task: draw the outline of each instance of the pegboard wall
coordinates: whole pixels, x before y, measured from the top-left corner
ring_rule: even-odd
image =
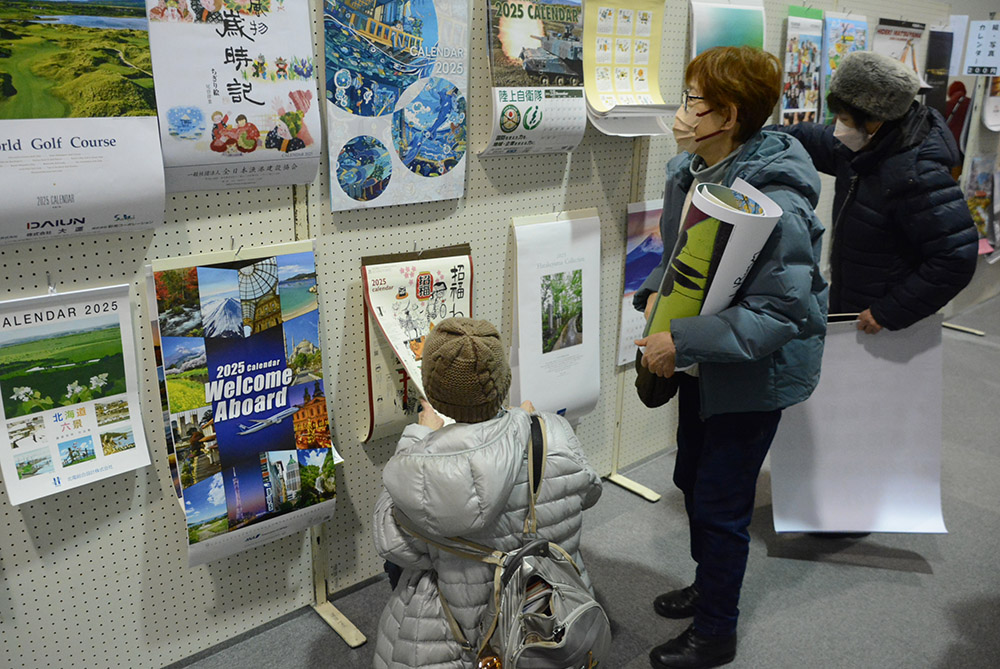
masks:
[[[359,258],[365,255],[419,250],[466,242],[472,245],[474,272],[473,314],[497,324],[507,345],[511,338],[514,252],[511,217],[596,207],[602,222],[601,343],[601,393],[596,409],[582,420],[576,431],[592,464],[602,474],[610,473],[617,420],[618,372],[615,366],[623,259],[625,210],[632,194],[635,140],[605,136],[588,127],[582,146],[569,155],[503,156],[480,159],[473,154],[487,144],[491,123],[484,1],[474,4],[471,43],[469,151],[464,199],[330,214],[328,173],[324,165],[318,184],[308,189],[309,230],[317,242],[317,255],[325,282],[338,288],[323,292],[327,341],[336,347],[330,378],[337,378],[331,400],[335,418],[336,439],[348,464],[338,489],[338,512],[330,530],[334,539],[329,560],[333,591],[381,571],[381,561],[371,548],[371,514],[381,487],[381,469],[396,447],[394,437],[359,445],[357,441],[367,424],[367,396],[363,352],[362,293]],[[651,453],[672,445],[661,436],[672,433],[669,409],[641,417],[646,426],[640,450]]]
[[[989,263],[986,256],[980,256],[979,265],[970,285],[943,310],[946,317],[953,315],[1000,294],[1000,262]],[[984,99],[983,95],[976,95],[969,111],[970,121],[966,151],[967,161],[974,157],[992,158],[997,169],[1000,169],[1000,132],[988,130],[982,122],[982,110]],[[974,85],[982,89],[988,84],[986,78],[973,79],[964,77],[968,91],[972,92]],[[1000,6],[994,9],[1000,17]],[[994,193],[994,198],[1000,197],[999,193]],[[960,181],[965,187],[965,179]]]
[[[0,300],[45,294],[50,283],[62,291],[131,282],[144,417],[153,466],[13,508],[0,489],[0,667],[160,667],[187,657],[312,602],[311,550],[303,532],[252,551],[192,569],[187,567],[184,515],[176,500],[168,472],[145,297],[144,266],[153,259],[314,238],[321,291],[328,400],[336,444],[345,461],[338,473],[337,515],[327,528],[330,592],[346,588],[382,572],[371,538],[371,514],[381,486],[381,469],[395,449],[391,437],[360,444],[367,418],[362,321],[360,257],[470,242],[475,266],[474,314],[497,324],[508,343],[511,335],[514,249],[509,219],[514,216],[597,207],[602,222],[601,353],[601,394],[596,410],[582,420],[577,430],[589,459],[602,475],[673,446],[673,409],[646,411],[633,394],[634,371],[615,367],[627,202],[661,198],[664,164],[676,151],[671,138],[637,140],[607,137],[588,127],[583,143],[570,155],[479,158],[474,153],[485,145],[491,127],[484,1],[474,0],[472,15],[469,138],[466,191],[463,199],[330,214],[327,167],[311,186],[178,194],[167,199],[167,223],[149,232],[107,237],[85,237],[47,245],[15,244],[0,249]],[[661,66],[661,88],[668,97],[679,97],[687,47],[687,3],[669,1]],[[779,53],[786,5],[768,0],[768,48]],[[946,3],[908,3],[905,18],[930,22],[948,16]],[[871,19],[898,16],[898,4],[884,1],[855,5]],[[322,1],[311,0],[317,54],[322,54]],[[968,0],[958,11],[985,17],[989,0]]]

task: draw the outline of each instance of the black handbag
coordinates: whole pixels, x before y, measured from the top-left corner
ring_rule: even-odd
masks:
[[[651,372],[641,364],[643,353],[642,349],[637,349],[635,366],[637,373],[635,385],[638,396],[645,406],[652,408],[660,407],[665,404],[676,395],[679,387],[679,379],[677,373],[670,377],[661,377]]]

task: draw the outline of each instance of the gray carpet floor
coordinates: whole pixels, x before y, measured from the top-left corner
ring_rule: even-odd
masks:
[[[960,669],[1000,667],[1000,483],[1000,442],[995,431],[1000,383],[1000,299],[995,299],[950,320],[954,323],[987,331],[985,338],[944,330],[943,508],[948,535],[875,534],[859,539],[827,539],[774,533],[770,503],[770,473],[766,462],[759,482],[747,576],[742,593],[738,657],[729,667],[847,669],[877,667]],[[654,505],[606,481],[602,501],[585,518],[583,553],[593,581],[613,623],[614,639],[610,668],[648,668],[648,649],[683,631],[688,621],[668,621],[655,615],[650,605],[655,594],[690,583],[695,567],[688,554],[686,521],[681,497],[670,482],[674,454],[665,452],[622,473],[664,494]],[[388,581],[382,577],[336,597],[333,603],[369,637],[369,643],[351,650],[309,608],[295,613],[173,666],[197,669],[285,667],[350,669],[370,667],[378,617],[389,593]]]

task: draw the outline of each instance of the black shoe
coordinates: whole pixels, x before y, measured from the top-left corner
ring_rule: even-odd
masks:
[[[695,613],[694,604],[698,597],[698,593],[693,584],[682,589],[676,590],[657,596],[654,600],[654,608],[657,614],[666,618],[679,619],[693,617]]]
[[[727,664],[735,658],[736,654],[737,637],[735,633],[729,636],[719,637],[708,637],[697,632],[692,624],[679,636],[653,649],[650,653],[650,663],[656,669],[707,669]]]

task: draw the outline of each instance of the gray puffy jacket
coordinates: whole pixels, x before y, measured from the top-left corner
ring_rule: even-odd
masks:
[[[379,555],[405,568],[399,583],[392,593],[380,619],[373,666],[378,669],[401,669],[411,667],[466,669],[473,666],[473,657],[463,653],[449,628],[438,598],[438,587],[470,642],[479,645],[479,623],[492,592],[493,566],[448,554],[409,535],[399,528],[391,514],[395,505],[424,533],[432,537],[458,536],[506,551],[522,546],[522,528],[528,510],[526,450],[530,435],[529,413],[513,408],[494,419],[476,424],[453,424],[434,431],[419,425],[407,426],[394,454],[383,470],[384,490],[377,501],[374,516],[374,538]],[[558,543],[574,557],[589,582],[579,551],[583,509],[594,505],[602,493],[600,479],[587,462],[578,441],[566,420],[554,414],[542,414],[546,427],[548,454],[536,509],[539,536]]]

